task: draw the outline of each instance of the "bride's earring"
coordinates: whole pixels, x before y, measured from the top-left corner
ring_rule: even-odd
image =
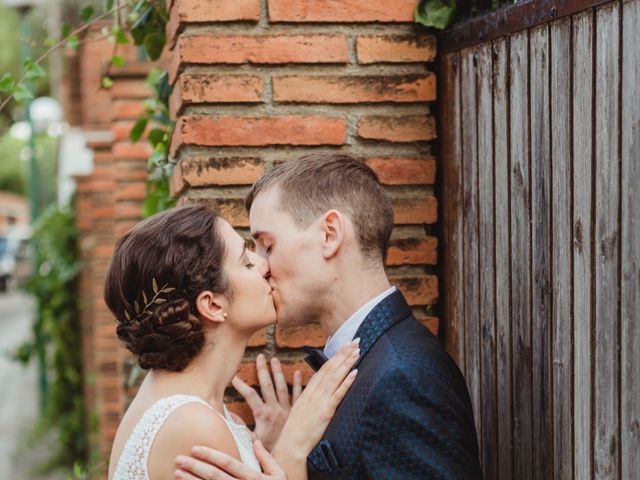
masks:
[[[228,314],[225,312],[223,312],[223,317],[226,318],[228,317]]]

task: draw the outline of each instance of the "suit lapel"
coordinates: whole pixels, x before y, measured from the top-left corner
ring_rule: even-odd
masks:
[[[397,290],[377,304],[367,316],[358,329],[354,338],[360,338],[360,357],[355,366],[356,369],[360,363],[382,334],[394,325],[412,314],[411,309],[400,291]]]

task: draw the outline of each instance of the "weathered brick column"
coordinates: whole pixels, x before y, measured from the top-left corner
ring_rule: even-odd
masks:
[[[234,226],[246,233],[249,222],[242,202],[249,185],[277,162],[292,159],[314,150],[340,150],[362,158],[376,171],[393,198],[397,224],[389,257],[389,274],[415,308],[416,315],[435,331],[438,325],[430,310],[438,298],[438,278],[433,274],[437,259],[437,241],[430,232],[437,219],[437,202],[434,196],[435,162],[431,151],[436,132],[432,109],[436,96],[436,79],[428,65],[435,57],[435,38],[420,34],[412,22],[416,0],[175,0],[170,3],[169,37],[171,46],[170,77],[174,87],[170,108],[177,123],[170,152],[178,162],[171,188],[181,203],[202,202],[217,206]],[[302,362],[298,348],[304,344],[322,345],[325,339],[317,327],[288,331],[270,329],[255,339],[246,359],[251,361],[259,351],[281,356],[289,373]],[[256,383],[254,367],[248,362],[241,370],[244,377]],[[239,402],[235,409],[247,413]]]

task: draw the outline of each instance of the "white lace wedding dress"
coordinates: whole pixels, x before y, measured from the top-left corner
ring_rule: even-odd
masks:
[[[117,464],[112,480],[150,480],[147,468],[149,453],[154,440],[158,432],[165,421],[174,410],[183,405],[194,402],[200,403],[214,410],[209,404],[199,397],[187,395],[174,395],[162,399],[153,404],[143,415],[136,425],[125,445]],[[221,416],[229,428],[235,441],[243,463],[260,472],[261,470],[259,463],[253,452],[252,442],[246,427],[235,422],[225,407],[224,411],[225,415]]]

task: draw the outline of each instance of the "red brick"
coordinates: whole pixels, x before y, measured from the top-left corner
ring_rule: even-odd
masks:
[[[438,278],[433,275],[426,275],[418,277],[402,277],[394,276],[390,277],[390,281],[401,291],[410,305],[431,305],[436,303],[438,298]]]
[[[182,74],[178,79],[174,87],[170,101],[171,115],[176,115],[184,105],[199,103],[252,103],[261,102],[264,85],[262,77],[255,75],[219,75],[197,74]]]
[[[153,152],[152,146],[146,142],[139,142],[132,144],[128,139],[128,133],[126,139],[120,142],[114,143],[112,152],[114,160],[144,160],[146,166],[146,161]]]
[[[388,254],[387,261],[388,265],[417,265],[422,264],[433,265],[437,265],[437,251],[438,245],[437,238],[433,237],[427,237],[419,239],[415,238],[392,239]]]
[[[338,76],[282,76],[273,78],[274,100],[278,102],[321,103],[353,103],[376,102],[418,102],[435,100],[435,94],[436,88],[435,75],[429,74]]]
[[[320,34],[298,35],[280,35],[202,35],[180,36],[178,42],[169,71],[171,83],[175,80],[179,69],[186,64],[241,64],[245,63],[264,64],[313,63],[347,63],[348,57],[347,37],[343,35],[328,35]]]
[[[381,183],[388,185],[431,185],[435,183],[436,165],[435,158],[429,157],[427,158],[414,159],[404,158],[374,158],[366,160],[367,165],[375,171]]]
[[[183,192],[187,185],[184,180],[180,162],[174,168],[170,180],[170,195],[175,198]]]
[[[132,203],[128,202],[119,201],[116,205],[115,210],[118,220],[127,219],[142,219],[142,207],[139,202]]]
[[[302,374],[302,383],[306,385],[314,372],[303,360],[294,361],[286,360],[280,358],[283,372],[287,383],[292,384],[295,370],[300,370]],[[241,379],[250,385],[258,385],[257,370],[256,371],[255,361],[248,361],[242,363],[237,374]],[[271,358],[267,358],[268,363]]]
[[[115,195],[117,201],[126,200],[134,200],[143,201],[145,197],[145,183],[131,183],[129,184],[120,184],[117,189]]]
[[[235,400],[227,404],[229,411],[241,417],[245,424],[249,426],[254,424],[254,420],[253,415],[251,409],[248,404],[244,401],[239,400]]]
[[[167,27],[167,36],[169,45],[173,45],[176,32],[180,29],[183,23],[210,22],[249,21],[258,21],[260,17],[260,0],[180,0],[170,11],[170,17]]]
[[[222,198],[212,195],[208,197],[191,198],[187,195],[179,198],[178,203],[179,206],[196,203],[208,205],[218,210],[223,217],[234,227],[249,227],[249,217],[244,207],[244,198]]]
[[[267,330],[265,329],[261,329],[261,330],[257,332],[250,338],[248,343],[248,347],[258,347],[263,346],[267,344]]]
[[[431,116],[421,115],[406,115],[404,116],[365,116],[360,119],[358,123],[358,134],[361,138],[372,140],[395,142],[405,142],[428,141],[435,139],[436,137],[435,119]]]
[[[356,47],[358,62],[362,64],[366,64],[386,62],[430,62],[435,60],[436,50],[436,44],[435,37],[431,35],[426,36],[406,35],[369,35],[357,37]]]
[[[187,157],[180,162],[180,167],[183,181],[190,186],[229,185],[242,185],[251,184],[257,180],[264,172],[264,166],[260,158],[256,157],[226,157],[222,158],[216,157],[194,156]]]
[[[285,328],[278,326],[277,324],[275,336],[277,346],[281,348],[299,348],[306,345],[311,346],[320,347],[324,345],[328,335],[324,332],[319,324],[312,324],[301,327]]]
[[[396,198],[392,199],[394,205],[395,221],[396,224],[433,224],[437,222],[437,199],[432,196],[415,196],[407,198]]]
[[[339,22],[343,23],[360,22],[413,22],[417,0],[324,0],[320,1],[298,0],[268,0],[269,20],[276,22]]]
[[[138,79],[117,79],[109,90],[112,98],[127,99],[137,98],[138,99],[144,99],[152,97],[152,92],[150,88],[147,84],[144,79],[136,80]]]
[[[175,155],[178,148],[182,145],[225,146],[305,145],[342,145],[345,139],[346,131],[346,121],[342,118],[314,116],[287,116],[262,118],[256,117],[228,117],[186,116],[180,118],[176,127],[171,143],[171,155]]]
[[[139,166],[127,165],[120,162],[115,172],[115,177],[117,181],[136,181],[145,182],[148,176],[148,173],[144,165],[141,161]]]
[[[130,100],[114,100],[112,107],[112,116],[113,120],[136,120],[144,111],[144,107],[142,101]]]

